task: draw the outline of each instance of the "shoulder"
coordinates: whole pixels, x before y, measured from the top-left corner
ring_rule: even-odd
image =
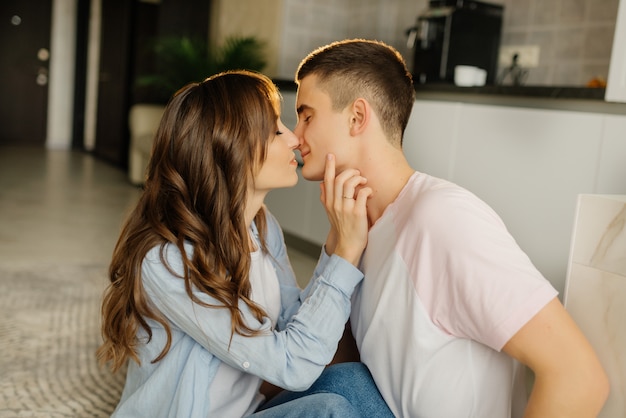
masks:
[[[265,214],[266,222],[266,228],[265,237],[267,245],[271,248],[274,248],[278,246],[282,246],[284,241],[282,228],[280,226],[279,222],[269,210],[265,205],[263,208]]]
[[[145,256],[142,265],[142,275],[144,280],[149,280],[158,277],[169,276],[173,275],[182,277],[184,273],[183,259],[183,255],[178,247],[171,243],[167,243],[152,247]],[[184,247],[187,257],[191,257],[193,250],[193,246],[189,243],[185,243]]]
[[[430,230],[434,228],[447,230],[459,228],[464,229],[475,224],[475,221],[481,219],[485,222],[501,224],[501,220],[492,208],[470,191],[452,182],[425,174],[417,172],[411,179],[397,200],[393,205],[393,209],[399,222],[406,223],[402,226],[411,226],[418,229],[425,228]]]
[[[262,210],[263,210],[265,214],[267,225],[268,231],[272,230],[272,231],[276,232],[280,232],[281,230],[278,220],[275,217],[269,210],[265,205]]]

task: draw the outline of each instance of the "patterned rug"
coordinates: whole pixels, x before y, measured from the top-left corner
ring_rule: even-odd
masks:
[[[29,417],[108,417],[115,408],[124,383],[124,371],[114,376],[107,370],[98,367],[95,357],[95,351],[101,341],[99,312],[102,292],[106,284],[106,266],[61,266],[53,265],[31,266],[0,266],[0,418]]]

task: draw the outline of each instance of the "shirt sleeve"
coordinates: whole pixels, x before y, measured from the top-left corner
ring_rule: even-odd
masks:
[[[410,240],[420,240],[412,245],[417,252],[405,258],[412,260],[417,290],[434,323],[449,334],[478,341],[496,350],[500,350],[513,335],[551,300],[557,296],[557,292],[535,267],[510,234],[499,217],[489,206],[467,191],[455,189],[451,191],[440,190],[423,197],[412,218],[413,226],[407,229],[416,232]]]
[[[154,306],[176,327],[187,334],[211,353],[230,366],[258,376],[267,381],[284,388],[297,391],[308,388],[332,359],[350,312],[350,299],[355,287],[363,278],[362,273],[347,261],[337,256],[332,256],[319,276],[315,279],[316,285],[310,296],[303,300],[297,312],[286,322],[283,331],[272,330],[271,321],[267,318],[260,323],[242,301],[239,307],[249,327],[262,331],[262,335],[247,337],[235,333],[231,335],[231,317],[228,309],[216,307],[204,307],[192,302],[185,291],[183,280],[171,273],[160,260],[158,247],[149,252],[142,266],[142,279],[145,290]],[[165,250],[165,257],[170,267],[179,275],[182,270],[182,257],[176,246],[168,245]],[[195,296],[204,302],[215,305],[220,305],[215,299],[202,292],[194,291]]]
[[[286,247],[282,230],[274,216],[265,208],[267,224],[266,243],[279,282],[281,298],[281,310],[277,322],[277,329],[282,330],[286,328],[286,325],[292,316],[296,314],[300,307],[301,301],[305,299],[301,295],[301,291],[297,283],[296,278],[290,263]]]
[[[307,297],[312,293],[317,285],[315,278],[323,274],[323,272],[327,265],[331,257],[331,256],[327,254],[324,247],[321,250],[320,255],[312,276],[307,285],[301,294],[303,299]]]

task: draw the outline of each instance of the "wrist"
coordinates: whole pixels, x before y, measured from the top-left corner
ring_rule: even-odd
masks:
[[[357,250],[349,248],[338,246],[333,253],[349,262],[353,265],[358,267],[362,252],[362,250]]]

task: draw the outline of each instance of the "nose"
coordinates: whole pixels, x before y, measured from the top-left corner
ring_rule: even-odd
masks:
[[[290,148],[295,149],[296,149],[300,147],[301,143],[300,137],[295,134],[295,132],[289,131],[288,130],[289,134],[287,145],[288,144]]]
[[[302,125],[299,118],[298,117],[298,122],[297,120],[296,125],[293,131],[294,135],[296,135],[301,143],[302,143],[302,131],[303,133]]]

